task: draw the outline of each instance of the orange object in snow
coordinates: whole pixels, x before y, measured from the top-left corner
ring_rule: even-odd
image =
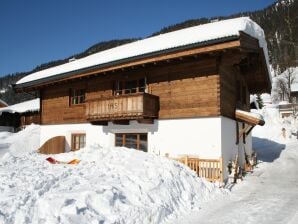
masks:
[[[76,159],[74,159],[70,161],[66,164],[76,164],[80,163],[80,160]]]
[[[76,159],[74,159],[68,162],[59,161],[51,157],[46,158],[47,161],[52,164],[76,164],[80,163],[80,160]]]

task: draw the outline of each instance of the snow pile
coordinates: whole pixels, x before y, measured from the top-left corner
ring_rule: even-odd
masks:
[[[11,135],[14,135],[10,132],[2,131],[4,132],[0,132],[0,160],[2,156],[7,152],[8,152],[9,147],[11,143],[10,142],[9,140],[8,140]]]
[[[21,113],[28,112],[39,111],[40,103],[39,98],[37,98],[32,100],[31,100],[16,104],[2,108],[0,108],[0,116],[3,112],[16,113]]]
[[[33,152],[27,153],[20,157],[8,157],[0,163],[0,223],[125,223],[161,223],[170,219],[174,219],[177,215],[200,207],[203,203],[217,195],[225,192],[214,185],[197,177],[194,172],[180,163],[158,156],[126,148],[102,148],[98,146],[93,146],[79,151],[55,155],[56,160],[67,161],[76,158],[82,161],[77,165],[50,164],[45,160],[47,156]],[[25,144],[31,144],[28,140]]]
[[[264,107],[263,109],[258,111],[263,115],[266,122],[263,127],[256,126],[253,130],[253,146],[255,151],[257,151],[259,158],[263,158],[270,161],[274,158],[278,157],[279,155],[285,147],[286,144],[291,144],[297,142],[298,119],[291,116],[287,118],[281,118],[278,107]]]
[[[39,147],[40,126],[32,124],[33,125],[28,126],[23,130],[19,132],[14,134],[9,132],[1,132],[0,135],[0,160],[2,154],[3,158],[3,159],[10,156],[17,157],[22,157],[25,153],[36,151]]]
[[[265,106],[272,105],[272,100],[271,95],[267,93],[263,93],[262,95],[261,93],[261,98],[263,102],[264,107]]]
[[[192,27],[148,38],[138,41],[110,49],[61,65],[33,73],[23,78],[16,83],[19,84],[25,83],[69,72],[98,65],[104,65],[111,62],[116,62],[123,59],[128,59],[137,56],[145,55],[147,54],[189,45],[234,36],[239,36],[239,32],[241,31],[249,35],[258,39],[260,47],[263,49],[269,72],[268,53],[264,32],[260,26],[247,17],[240,17],[211,23]]]
[[[285,119],[282,119],[279,114],[279,109],[276,107],[264,107],[263,109],[259,110],[251,110],[254,112],[258,112],[263,115],[265,122],[266,120],[265,126],[261,127],[256,126],[253,131],[253,136],[257,136],[259,138],[269,139],[277,142],[281,142],[285,140],[282,135],[282,128],[284,127],[288,132],[291,128],[290,127],[291,125],[286,122],[285,123]]]

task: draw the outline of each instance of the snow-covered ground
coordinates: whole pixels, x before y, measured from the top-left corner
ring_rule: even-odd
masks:
[[[227,191],[220,189],[213,184],[199,178],[191,170],[176,162],[154,155],[126,148],[103,148],[94,145],[76,152],[55,155],[56,160],[67,161],[75,158],[82,160],[78,165],[51,164],[46,161],[47,156],[38,154],[35,150],[39,133],[39,126],[34,125],[16,134],[3,133],[0,145],[3,153],[0,162],[0,223],[116,223],[160,223],[170,220],[174,220],[179,215],[200,207],[207,201],[219,194],[227,194]]]
[[[157,156],[125,148],[102,148],[98,146],[91,146],[80,151],[56,155],[55,158],[62,161],[68,161],[75,158],[82,161],[77,165],[51,164],[46,161],[47,156],[35,152],[39,137],[39,126],[34,125],[29,127],[24,131],[14,134],[6,132],[0,133],[0,223],[130,223],[271,223],[298,223],[298,139],[290,133],[297,133],[297,124],[294,119],[281,120],[275,107],[265,109],[262,113],[266,122],[265,127],[256,127],[253,132],[254,140],[253,147],[258,152],[259,164],[253,173],[247,175],[240,184],[228,185],[229,190],[219,188],[214,185],[196,177],[194,173],[179,163]],[[283,137],[282,128],[286,129],[286,138]]]
[[[268,108],[262,111],[266,121],[265,127],[256,127],[253,131],[253,147],[258,153],[258,158],[260,162],[252,174],[248,174],[242,183],[230,187],[231,189],[231,194],[217,198],[216,203],[212,202],[206,203],[199,212],[195,211],[181,217],[173,223],[180,223],[184,224],[189,223],[256,223],[269,224],[282,223],[294,224],[298,223],[298,170],[297,166],[298,162],[298,139],[290,133],[297,131],[297,124],[293,119],[283,120],[279,119],[278,110],[274,108]],[[286,128],[286,138],[283,137],[282,128]]]

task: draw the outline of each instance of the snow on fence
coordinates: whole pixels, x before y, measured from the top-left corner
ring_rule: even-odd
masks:
[[[201,177],[205,178],[209,181],[214,182],[223,182],[223,171],[222,158],[218,159],[201,159],[196,157],[192,157],[184,156],[186,157],[176,158],[170,158],[172,159],[182,163],[186,165],[191,169],[196,172],[199,177]]]

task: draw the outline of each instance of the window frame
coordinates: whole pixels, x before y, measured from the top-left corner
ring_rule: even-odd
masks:
[[[86,89],[84,88],[71,88],[69,92],[69,106],[73,106],[82,105],[85,103],[86,99]],[[77,98],[77,103],[74,103],[74,99]],[[81,92],[79,95],[78,92]],[[82,100],[79,100],[80,99]]]
[[[138,146],[134,149],[141,151],[146,152],[148,152],[148,133],[115,133],[115,146],[118,147],[127,147],[126,144],[126,135],[137,135],[137,139],[136,142],[137,140],[136,144]],[[140,146],[141,146],[141,135],[146,135],[146,151],[142,150]],[[121,145],[117,145],[117,135],[122,135],[122,143]]]
[[[86,134],[84,133],[72,133],[71,136],[71,151],[77,151],[85,147],[86,147]],[[75,146],[77,145],[76,141],[76,137],[79,137],[78,148]],[[81,137],[84,137],[84,141],[82,142],[81,141]],[[83,142],[83,146],[81,146],[81,142],[82,144]]]
[[[113,93],[114,96],[123,95],[130,95],[134,94],[143,93],[147,92],[147,81],[146,77],[142,77],[142,78],[133,79],[125,80],[116,80],[114,84]],[[133,82],[136,81],[136,88],[134,88],[126,89],[126,87],[127,83],[132,82]],[[140,86],[141,80],[144,80],[144,86]],[[134,90],[135,90],[135,92],[131,91]],[[141,91],[142,90],[144,91]],[[129,91],[131,92],[128,92]]]

